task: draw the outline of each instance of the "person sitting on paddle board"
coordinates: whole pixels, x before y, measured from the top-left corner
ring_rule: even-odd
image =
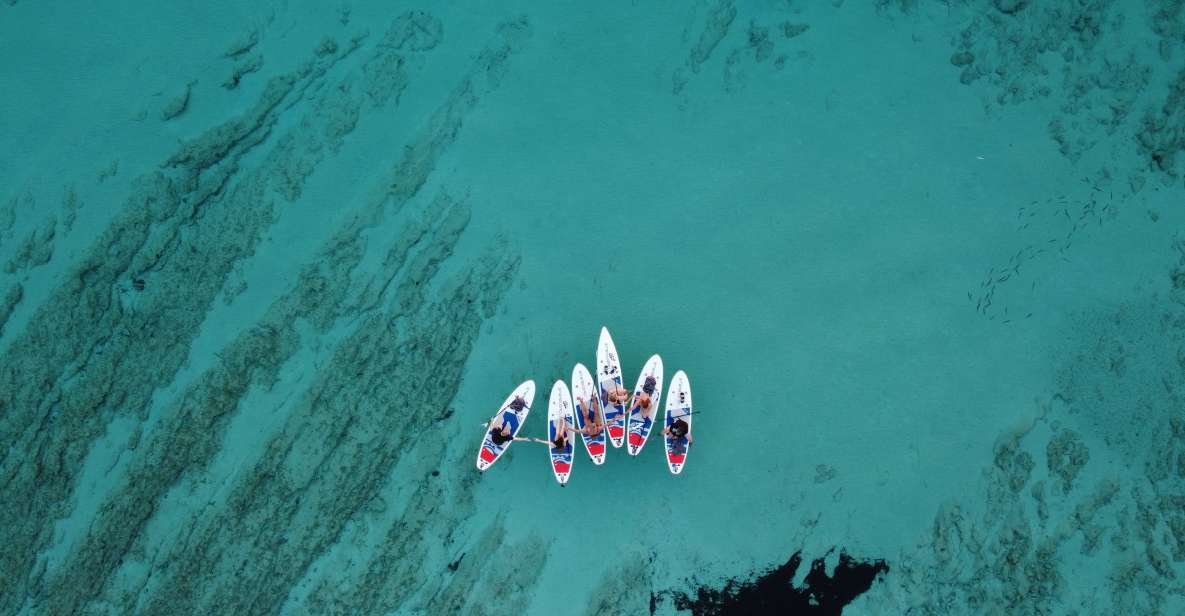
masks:
[[[657,384],[655,377],[646,377],[642,390],[634,399],[632,405],[627,412],[627,415],[632,414],[634,410],[640,408],[643,419],[648,418],[652,410],[651,397]]]
[[[586,405],[585,401],[581,398],[577,397],[579,407],[585,410],[585,428],[582,432],[591,438],[600,434],[604,427],[598,422],[599,412],[599,399],[594,398]]]
[[[684,443],[691,444],[693,439],[690,433],[690,425],[681,417],[674,420],[670,426],[664,428],[663,433],[670,436],[674,439],[676,444],[675,449],[676,453],[680,452]]]
[[[629,396],[629,392],[621,387],[615,387],[615,388],[604,391],[604,399],[599,401],[602,405],[617,404],[625,404],[625,403]]]

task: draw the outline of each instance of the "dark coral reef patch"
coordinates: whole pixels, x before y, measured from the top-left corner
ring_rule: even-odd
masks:
[[[824,558],[813,560],[801,586],[794,586],[793,581],[803,560],[801,551],[797,551],[783,564],[755,576],[751,574],[729,578],[720,589],[707,585],[699,585],[692,595],[677,591],[662,593],[673,599],[674,607],[681,611],[689,611],[696,616],[720,615],[805,614],[838,614],[857,597],[870,589],[873,584],[890,570],[885,560],[863,560],[854,558],[842,550],[833,575],[827,575]],[[658,599],[657,595],[651,604],[653,613]]]

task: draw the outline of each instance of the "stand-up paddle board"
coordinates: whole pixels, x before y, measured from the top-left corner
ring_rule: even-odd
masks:
[[[607,329],[603,327],[601,331],[597,349],[597,386],[606,426],[606,430],[613,447],[618,448],[622,446],[625,436],[625,405],[624,400],[620,403],[608,403],[608,391],[623,388],[621,367],[615,345]]]
[[[636,405],[638,397],[644,392],[648,394],[651,400],[649,409],[644,415],[640,405],[633,408],[629,415],[628,426],[628,453],[632,456],[638,455],[645,444],[654,423],[654,418],[660,402],[663,383],[663,365],[660,355],[654,354],[646,363],[639,377],[634,389],[631,404]],[[648,379],[653,379],[653,383],[647,386]]]
[[[498,412],[487,426],[486,433],[478,453],[476,464],[478,470],[483,471],[491,466],[498,460],[513,441],[508,441],[500,445],[493,443],[491,431],[495,425],[510,425],[510,432],[509,436],[513,437],[517,435],[528,415],[535,393],[535,384],[533,380],[528,380],[521,384],[506,400]]]
[[[574,426],[573,406],[567,385],[561,380],[557,380],[553,386],[550,397],[548,413],[548,440],[553,442],[555,438],[562,418],[569,427]],[[562,486],[567,483],[571,470],[573,459],[575,434],[569,431],[569,437],[563,449],[556,449],[553,444],[549,443],[548,447],[551,463],[556,479]]]
[[[681,420],[686,423],[690,432],[693,411],[691,391],[687,375],[684,371],[678,370],[670,382],[664,414],[664,426],[669,429],[676,420]],[[668,433],[664,438],[667,458],[669,467],[672,474],[679,474],[682,470],[690,444],[686,437],[675,438]]]
[[[587,368],[581,363],[577,363],[573,370],[572,377],[572,396],[575,407],[576,424],[578,428],[584,429],[588,423],[586,417],[591,407],[595,417],[603,425],[603,417],[600,408],[596,401],[599,397],[592,377]],[[582,439],[589,455],[595,465],[600,465],[604,462],[606,450],[606,431],[602,429],[595,437],[590,437],[582,433]]]

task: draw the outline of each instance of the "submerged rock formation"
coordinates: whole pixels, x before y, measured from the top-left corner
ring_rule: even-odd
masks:
[[[699,586],[692,595],[678,591],[669,593],[676,609],[689,611],[696,616],[758,614],[838,614],[857,597],[869,590],[877,579],[889,572],[890,568],[883,560],[858,560],[841,550],[837,565],[832,573],[827,573],[824,557],[813,560],[801,586],[796,586],[793,581],[803,560],[801,552],[794,552],[786,563],[752,577],[743,575],[728,580],[719,588],[703,585]]]

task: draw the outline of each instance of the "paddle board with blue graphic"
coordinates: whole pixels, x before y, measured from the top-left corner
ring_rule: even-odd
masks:
[[[594,416],[603,427],[604,422],[601,407],[597,402],[598,396],[593,379],[588,369],[582,363],[577,363],[573,370],[572,377],[572,396],[575,409],[576,425],[583,430],[588,424],[586,416],[591,407]],[[589,455],[595,465],[600,465],[604,462],[606,450],[606,432],[603,428],[596,436],[591,437],[582,433],[582,439]]]
[[[693,408],[689,379],[684,371],[680,370],[675,373],[668,390],[664,415],[664,427],[670,428],[675,420],[683,420],[687,425],[689,434],[691,428]],[[669,467],[672,474],[680,474],[682,470],[690,447],[690,443],[686,436],[675,438],[670,435],[664,435],[666,453]]]
[[[625,406],[624,401],[615,404],[608,402],[608,392],[614,389],[623,389],[622,370],[614,342],[605,326],[601,331],[597,349],[597,372],[596,377],[598,390],[609,439],[614,448],[618,448],[623,445],[625,438]]]
[[[631,400],[631,406],[636,405],[640,395],[645,391],[648,378],[653,380],[651,390],[648,394],[651,400],[649,409],[645,411],[640,407],[631,408],[628,421],[628,453],[632,456],[638,455],[644,446],[653,426],[660,401],[663,384],[663,364],[660,356],[655,354],[646,362],[635,386]]]
[[[521,429],[528,415],[535,393],[535,384],[534,380],[528,380],[517,387],[509,396],[487,426],[485,436],[478,454],[476,464],[478,471],[484,471],[494,464],[502,455],[513,441],[509,441],[499,445],[494,443],[490,431],[494,425],[506,425],[501,422],[511,425],[510,437],[516,436]],[[522,400],[522,405],[516,405],[515,400]],[[522,406],[517,411],[514,406]]]
[[[550,397],[548,413],[548,441],[554,441],[562,419],[569,427],[574,426],[573,405],[568,388],[564,381],[558,379],[553,386]],[[564,448],[556,449],[552,444],[548,445],[549,454],[553,471],[557,481],[562,485],[566,484],[569,478],[573,461],[575,433],[569,430],[569,435]]]

